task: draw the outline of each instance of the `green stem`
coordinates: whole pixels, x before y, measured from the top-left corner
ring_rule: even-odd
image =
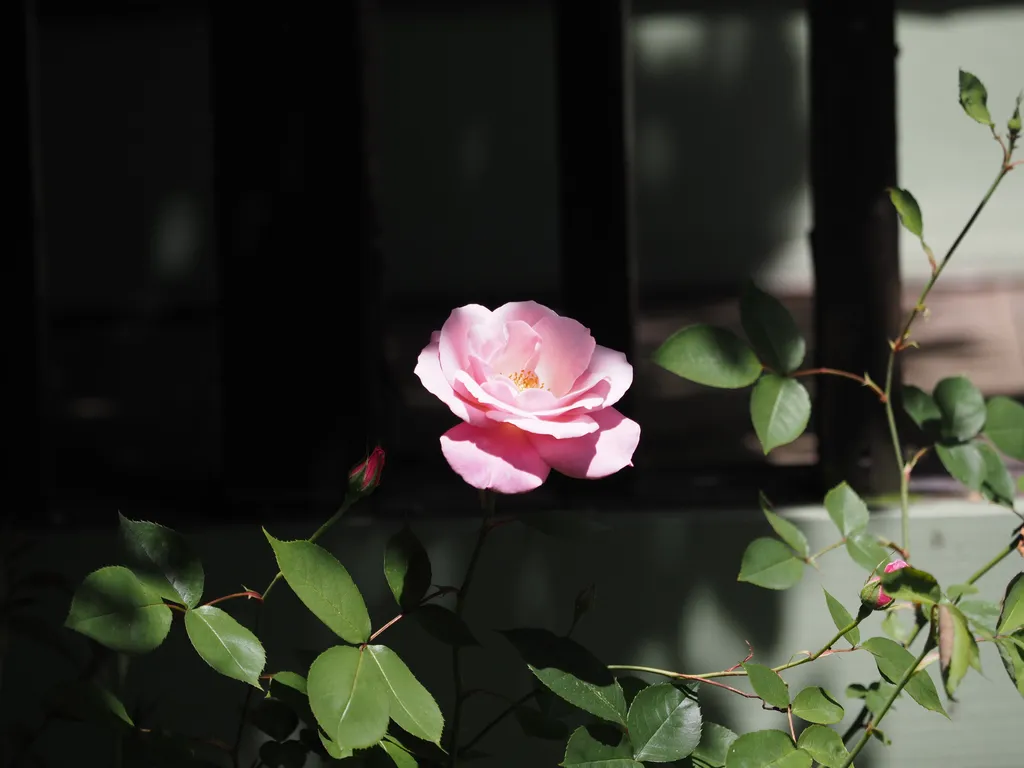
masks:
[[[1019,532],[1002,551],[977,571],[966,581],[966,584],[972,585],[979,580],[1009,555],[1016,551],[1021,539],[1021,535]],[[958,604],[963,595],[954,600],[954,604]]]
[[[747,671],[740,669],[732,669],[706,673],[692,674],[687,674],[658,668],[635,665],[608,665],[609,670],[635,671],[648,673],[668,677],[695,680],[707,680],[723,677],[736,677],[747,676]],[[831,650],[833,645],[842,639],[844,635],[857,627],[871,612],[865,611],[843,628],[816,652],[806,657],[771,668],[776,673],[809,663],[821,657]]]
[[[899,695],[906,686],[927,654],[931,650],[930,645],[926,644],[920,655],[915,660],[905,671],[880,709],[870,729],[867,729],[839,768],[849,768],[857,756],[871,737],[872,730],[879,725]]]
[[[844,538],[832,544],[827,546],[820,551],[810,556],[808,560],[812,562],[816,560],[825,554],[842,546],[846,543]]]
[[[491,493],[483,490],[481,497],[484,513],[476,542],[472,551],[465,575],[456,597],[455,613],[458,618],[462,618],[469,589],[479,561],[485,539],[491,528],[491,518],[494,512],[495,496]],[[461,645],[454,645],[452,651],[453,677],[455,700],[451,722],[449,753],[449,767],[454,768],[458,765],[460,724],[463,699],[463,684],[461,662]]]
[[[234,768],[240,768],[240,759],[241,743],[255,690],[252,686],[247,686],[246,696],[243,702],[242,712],[231,751],[231,763]],[[337,511],[314,532],[307,540],[312,543],[316,541],[331,529],[349,509],[356,499],[347,495]],[[263,592],[260,604],[264,603],[274,585],[283,577],[282,572],[278,571]],[[262,610],[257,610],[254,632],[259,638],[263,614]]]
[[[902,547],[903,551],[909,553],[910,548],[909,501],[909,478],[900,440],[892,400],[892,393],[896,355],[904,346],[914,322],[923,309],[928,296],[946,266],[989,201],[1002,180],[1009,171],[1008,154],[1001,164],[999,172],[973,213],[947,252],[930,277],[909,316],[900,335],[892,345],[887,367],[884,391],[885,410],[894,451],[900,474],[901,523]]]

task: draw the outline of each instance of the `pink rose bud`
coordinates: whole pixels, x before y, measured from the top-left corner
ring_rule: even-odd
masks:
[[[884,610],[894,599],[883,591],[879,576],[871,577],[861,590],[860,597],[862,605],[873,610]],[[908,567],[908,563],[902,560],[898,560],[887,564],[883,572],[888,573]]]
[[[373,450],[369,456],[350,470],[348,476],[349,493],[356,498],[367,496],[373,492],[379,484],[385,461],[385,451],[378,445]]]

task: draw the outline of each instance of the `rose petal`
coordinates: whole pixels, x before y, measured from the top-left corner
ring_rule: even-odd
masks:
[[[471,351],[469,342],[471,329],[475,326],[488,323],[492,317],[492,313],[484,307],[472,304],[453,310],[441,329],[438,348],[441,369],[449,383],[454,383],[455,373],[465,369],[468,365]]]
[[[627,466],[631,466],[631,460],[639,441],[640,427],[636,422],[626,418],[614,408],[607,408],[589,414],[598,423],[598,431],[580,438],[561,439],[540,435],[532,435],[531,439],[544,461],[561,473],[576,478],[598,478],[612,474]]]
[[[461,397],[456,393],[442,372],[439,359],[438,344],[431,343],[422,350],[418,358],[414,372],[428,391],[448,406],[455,416],[469,423],[488,424],[484,410]]]
[[[530,371],[536,364],[537,355],[541,342],[541,336],[528,324],[521,321],[513,321],[505,324],[504,331],[506,339],[504,347],[489,359],[490,368],[499,376],[510,377],[521,371]]]
[[[524,433],[512,426],[500,425],[485,429],[462,423],[448,431],[440,439],[442,452],[453,470],[471,486],[481,489],[488,489],[507,494],[523,493],[537,488],[547,479],[550,469]]]
[[[493,314],[501,323],[505,323],[518,320],[533,326],[545,317],[557,316],[554,311],[533,301],[524,302],[509,302],[497,308]]]
[[[567,439],[580,437],[596,432],[599,428],[598,423],[590,416],[586,414],[577,414],[565,419],[558,419],[516,416],[497,410],[488,410],[487,417],[495,422],[511,424],[528,433],[539,435],[545,435],[560,439]]]
[[[610,386],[603,402],[606,407],[618,402],[633,382],[633,367],[627,360],[625,354],[600,345],[596,345],[587,370],[573,385],[565,397],[569,398],[590,390],[600,381],[608,381]]]
[[[537,375],[543,382],[545,387],[557,396],[564,395],[570,391],[575,381],[587,370],[595,349],[596,343],[589,330],[575,319],[557,316],[544,317],[533,327],[540,340],[540,356],[536,368]]]

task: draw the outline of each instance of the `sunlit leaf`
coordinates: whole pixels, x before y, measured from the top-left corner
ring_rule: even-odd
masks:
[[[896,187],[888,189],[890,199],[899,216],[902,225],[911,233],[919,238],[923,237],[923,221],[920,208],[914,196],[907,190]]]
[[[834,724],[840,722],[844,715],[844,709],[827,691],[819,687],[807,687],[800,691],[794,699],[792,705],[792,711],[794,715],[809,722],[824,725]]]
[[[331,740],[344,749],[360,749],[372,746],[381,740],[386,733],[390,708],[388,688],[378,666],[372,659],[370,654],[354,647],[335,646],[322,653],[310,668],[307,683],[310,705],[317,721]]]
[[[915,661],[914,656],[902,646],[887,638],[876,637],[863,641],[862,646],[874,656],[880,674],[890,683],[896,683]],[[904,689],[918,704],[925,708],[947,716],[939,698],[937,690],[926,670],[920,670],[913,674]]]
[[[762,493],[759,498],[762,511],[775,533],[802,558],[807,558],[810,553],[808,542],[804,533],[795,525],[773,511],[767,497]]]
[[[964,442],[977,436],[985,426],[986,414],[986,405],[982,394],[965,376],[943,378],[933,389],[933,397],[941,415],[940,432],[943,439],[948,442],[955,443]]]
[[[65,624],[68,628],[87,636],[112,650],[137,654],[149,652],[159,646],[167,636],[171,625],[171,609],[165,605],[158,595],[149,590],[129,569],[119,566],[109,566],[90,573],[75,592]]]
[[[886,594],[897,600],[903,600],[929,604],[934,604],[940,601],[942,596],[941,589],[934,575],[910,566],[882,574],[881,583]]]
[[[730,389],[742,388],[753,384],[761,374],[762,366],[756,355],[744,341],[730,331],[708,325],[698,324],[682,329],[671,336],[654,352],[653,359],[656,364],[681,377],[707,386]]]
[[[803,575],[804,563],[793,555],[792,551],[781,541],[771,538],[757,538],[749,544],[743,555],[738,581],[750,583],[763,588],[779,590],[787,589],[798,583]]]
[[[286,542],[278,540],[264,531],[275,553],[279,568],[285,580],[299,598],[314,615],[347,642],[355,644],[366,642],[371,632],[371,624],[363,598],[348,572],[329,552],[315,544],[305,540]]]
[[[841,603],[826,590],[823,590],[825,595],[828,609],[837,630],[841,630],[853,623],[853,617]],[[845,633],[844,637],[851,645],[855,646],[860,643],[860,632],[858,627],[854,627]]]
[[[628,732],[634,749],[633,756],[636,760],[659,763],[677,760],[687,756],[694,750],[700,741],[702,719],[696,696],[688,689],[667,683],[662,683],[648,687],[638,693],[629,709],[627,720]]]
[[[970,72],[959,70],[959,101],[966,114],[977,122],[989,126],[993,125],[987,105],[987,90],[980,80]]]
[[[797,748],[789,734],[776,730],[762,730],[741,735],[730,746],[725,768],[810,768],[813,760],[809,753]]]
[[[1008,584],[1003,601],[1002,607],[996,627],[998,634],[1003,635],[1011,634],[1024,627],[1024,573],[1018,573]]]
[[[253,633],[224,611],[215,606],[200,606],[185,613],[185,625],[190,641],[200,657],[218,672],[230,678],[245,682],[261,690],[258,678],[262,672],[266,659],[265,652],[260,642]]]
[[[866,528],[869,520],[869,512],[866,504],[847,483],[843,482],[828,492],[824,502],[828,514],[842,535],[847,537],[854,533]]]
[[[839,734],[835,731],[822,725],[811,725],[800,734],[797,744],[799,748],[811,755],[811,757],[825,768],[841,768],[849,753]]]
[[[782,709],[789,708],[790,700],[788,686],[778,674],[768,667],[756,663],[746,662],[742,666],[746,672],[755,693],[769,705]]]
[[[987,414],[984,433],[1002,453],[1020,461],[1024,461],[1024,405],[1011,398],[999,396],[991,398],[986,405]]]
[[[439,744],[442,734],[444,720],[439,708],[432,696],[415,677],[406,665],[394,651],[382,645],[371,645],[366,647],[365,652],[376,665],[385,684],[390,703],[390,718],[409,734],[428,742]]]
[[[765,454],[778,447],[791,443],[805,432],[811,413],[811,400],[806,388],[797,380],[767,373],[756,384],[751,394],[750,411],[752,424]]]
[[[598,725],[580,727],[573,733],[568,742],[563,761],[559,764],[565,768],[643,768],[643,764],[632,758],[633,749],[627,735],[610,727]]]

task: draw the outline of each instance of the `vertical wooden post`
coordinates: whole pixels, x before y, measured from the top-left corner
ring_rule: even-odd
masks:
[[[633,361],[637,292],[632,161],[633,144],[632,93],[632,55],[629,31],[630,0],[595,0],[589,3],[560,0],[554,1],[557,78],[557,119],[560,193],[561,293],[564,311],[590,328],[598,343],[624,352]],[[612,487],[622,491],[629,486],[629,472],[601,483],[603,493]],[[628,396],[617,407],[629,414]]]
[[[45,513],[45,489],[43,463],[43,416],[44,382],[41,374],[42,308],[40,201],[38,183],[38,153],[35,114],[36,18],[34,0],[19,0],[5,3],[2,15],[6,51],[3,94],[6,104],[5,121],[13,131],[5,144],[8,153],[3,178],[8,191],[5,216],[9,250],[6,261],[2,325],[8,402],[19,417],[10,419],[3,443],[8,495],[19,500],[4,517],[35,518]]]
[[[861,374],[867,372],[876,382],[883,383],[890,341],[899,333],[900,291],[897,220],[885,189],[896,184],[895,15],[894,0],[865,3],[810,0],[811,160],[814,218],[812,242],[815,277],[815,321],[818,364]],[[822,480],[827,488],[845,479],[863,493],[889,492],[898,487],[898,474],[883,409],[870,392],[837,377],[819,377],[816,413]]]
[[[343,492],[347,469],[373,440],[379,409],[377,376],[384,342],[376,318],[379,290],[379,262],[373,250],[374,225],[370,203],[362,39],[365,2],[348,2],[330,6],[299,0],[289,2],[213,3],[213,61],[216,183],[221,291],[225,483],[237,500],[318,493],[337,501]]]

